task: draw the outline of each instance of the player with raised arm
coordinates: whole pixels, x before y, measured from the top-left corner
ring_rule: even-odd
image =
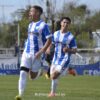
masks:
[[[42,20],[41,19],[40,17],[43,12],[43,9],[39,6],[36,5],[30,8],[29,17],[31,20],[31,21],[28,27],[28,37],[26,42],[25,43],[25,48],[22,55],[21,61],[20,74],[19,78],[18,91],[19,92],[17,96],[14,98],[17,100],[22,100],[22,96],[24,92],[28,74],[29,74],[31,79],[34,79],[38,77],[39,75],[39,71],[41,67],[41,63],[43,56],[43,55],[48,47],[51,43],[51,36],[53,35],[51,35],[47,24]]]

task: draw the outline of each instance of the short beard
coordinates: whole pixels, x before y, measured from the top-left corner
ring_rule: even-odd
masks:
[[[33,17],[31,16],[29,16],[29,21],[32,22],[33,21]]]

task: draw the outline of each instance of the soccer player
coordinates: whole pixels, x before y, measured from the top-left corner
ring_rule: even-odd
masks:
[[[59,76],[65,71],[66,71],[66,70],[68,67],[69,61],[70,63],[70,58],[71,54],[72,54],[76,53],[77,49],[77,47],[75,39],[71,32],[69,30],[69,26],[71,22],[71,19],[68,17],[62,17],[60,22],[61,26],[61,29],[57,31],[53,34],[53,44],[55,44],[55,48],[54,55],[52,62],[51,69],[50,69],[51,85],[51,90],[49,95],[48,96],[50,97],[55,96],[56,90],[57,85]]]
[[[47,61],[48,65],[49,66],[46,74],[45,75],[46,78],[49,79],[50,79],[50,68],[52,61],[54,53],[55,45],[53,44],[50,46],[49,47],[46,52],[45,60]],[[65,74],[69,74],[75,76],[76,76],[76,72],[73,68],[69,66],[67,72],[64,73],[65,76]],[[56,30],[55,31],[61,30],[59,29],[61,28],[60,21],[57,21],[56,24],[56,29],[55,27]]]
[[[30,8],[29,17],[31,20],[31,22],[28,27],[28,37],[26,42],[25,43],[25,48],[22,55],[21,64],[20,73],[19,80],[19,84],[18,89],[19,93],[17,97],[16,95],[16,100],[22,100],[22,95],[23,95],[27,79],[28,74],[29,74],[31,79],[33,80],[37,78],[39,75],[39,71],[41,67],[41,63],[43,56],[43,55],[48,47],[51,43],[51,36],[53,35],[51,35],[47,24],[42,20],[41,19],[40,17],[43,12],[43,9],[39,6],[36,5]]]

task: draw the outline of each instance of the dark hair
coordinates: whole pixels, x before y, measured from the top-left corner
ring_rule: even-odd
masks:
[[[60,20],[60,22],[64,20],[65,19],[69,21],[69,23],[71,23],[71,19],[68,17],[62,17]]]
[[[56,32],[58,30],[60,30],[61,26],[60,21],[57,21],[56,24],[56,30],[55,28]]]
[[[41,15],[43,13],[43,11],[42,7],[38,6],[39,5],[35,5],[31,7],[34,8],[40,12]]]

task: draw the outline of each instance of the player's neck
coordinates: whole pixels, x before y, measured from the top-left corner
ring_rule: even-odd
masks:
[[[68,32],[68,29],[61,29],[61,33],[65,33]]]
[[[37,18],[33,19],[34,22],[36,22],[40,21],[40,18]]]

